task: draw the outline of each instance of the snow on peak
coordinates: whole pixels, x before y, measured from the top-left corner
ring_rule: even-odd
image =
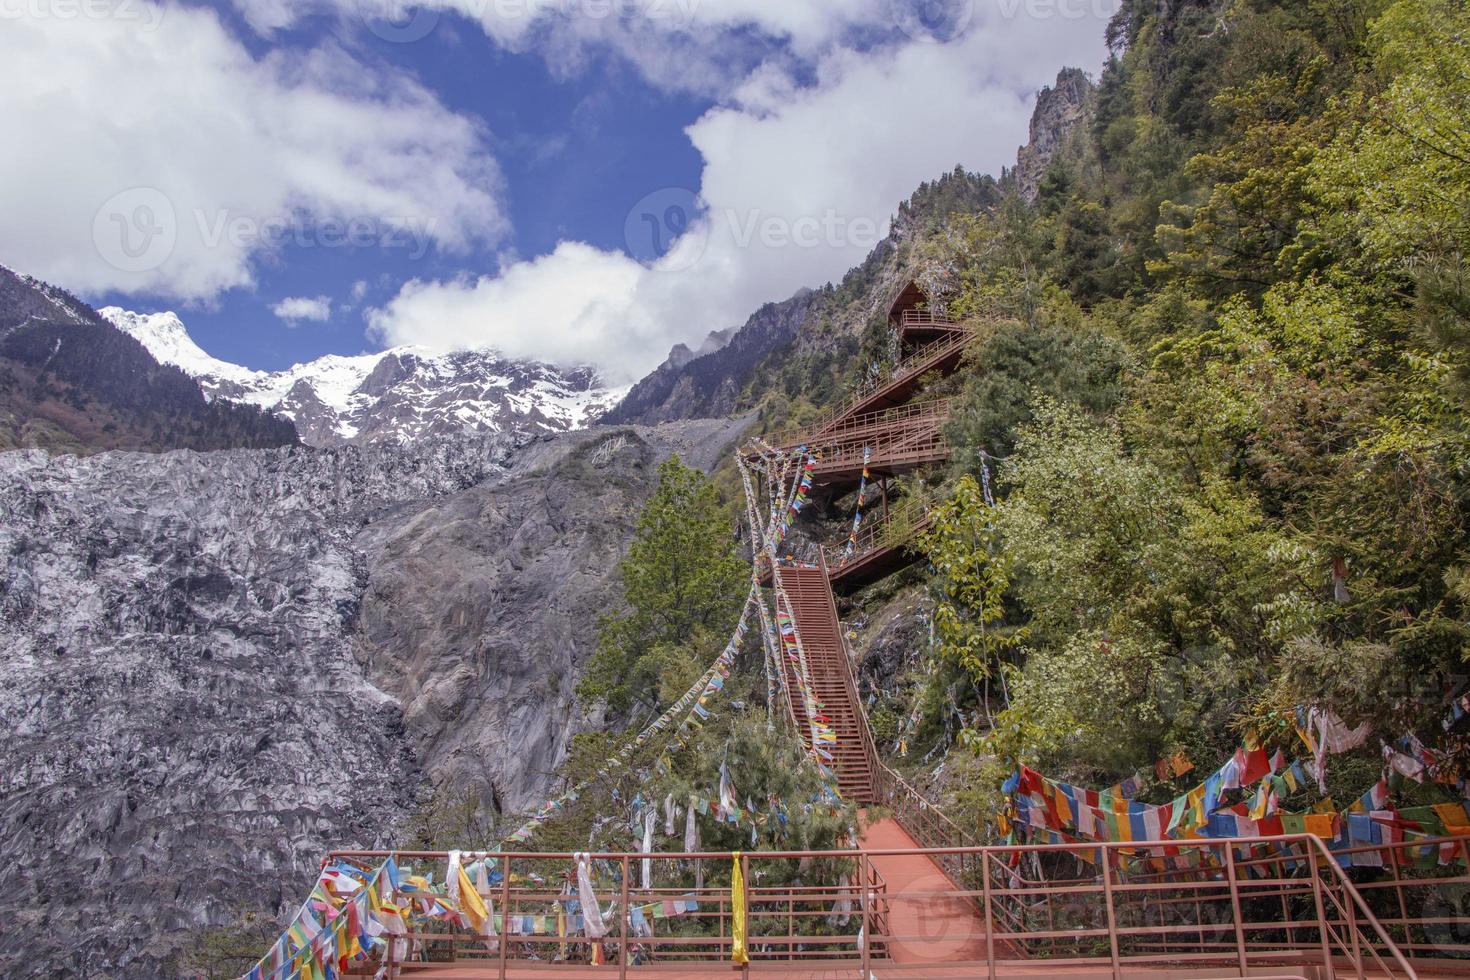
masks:
[[[591,368],[562,369],[542,362],[509,360],[490,348],[441,352],[407,346],[362,355],[329,355],[276,372],[257,371],[214,358],[193,342],[181,320],[171,312],[141,314],[110,306],[99,311],[107,320],[142,343],[157,360],[179,367],[198,381],[207,396],[256,405],[293,420],[305,442],[323,446],[347,441],[408,440],[430,434],[514,429],[560,431],[584,427],[619,401],[628,388],[607,389]]]
[[[117,328],[140,342],[159,363],[174,365],[193,377],[209,376],[242,384],[256,382],[265,376],[265,372],[257,372],[210,356],[193,341],[179,317],[173,312],[142,314],[111,306],[99,309],[99,313]]]

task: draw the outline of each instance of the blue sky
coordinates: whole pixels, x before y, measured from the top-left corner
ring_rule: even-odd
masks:
[[[60,0],[35,0],[0,35],[0,112],[17,121],[34,153],[0,160],[0,261],[72,289],[98,305],[179,312],[200,345],[217,357],[269,370],[327,353],[353,353],[399,343],[497,347],[512,355],[599,365],[612,381],[632,380],[658,362],[670,346],[740,322],[760,303],[838,277],[873,246],[900,200],[918,183],[957,164],[992,173],[1015,159],[1035,91],[1069,63],[1097,71],[1110,0],[850,0],[845,4],[759,0],[435,0],[397,7],[399,0],[244,0],[185,6],[113,0],[108,17],[63,18]]]
[[[625,248],[624,225],[628,208],[648,191],[663,187],[697,187],[702,160],[682,131],[711,105],[711,99],[659,90],[616,62],[602,64],[592,74],[574,79],[556,79],[538,54],[507,52],[485,43],[473,25],[446,14],[433,32],[415,44],[390,43],[366,31],[351,38],[365,64],[379,60],[415,74],[453,111],[484,120],[508,190],[504,201],[511,232],[503,242],[468,256],[445,254],[431,242],[406,241],[406,247],[307,247],[289,244],[279,259],[258,265],[255,288],[230,290],[213,303],[194,304],[180,311],[194,339],[216,357],[270,371],[328,353],[353,353],[382,346],[364,335],[363,309],[390,298],[405,279],[451,277],[467,267],[477,272],[494,272],[504,252],[527,256],[548,253],[563,239],[576,239],[607,249]],[[331,297],[333,312],[328,320],[287,323],[270,310],[283,296]],[[174,298],[154,293],[127,294],[113,290],[87,295],[98,304],[149,310],[170,308]],[[315,17],[284,41],[309,47],[335,32],[331,17]],[[352,297],[355,284],[369,284],[361,300]]]

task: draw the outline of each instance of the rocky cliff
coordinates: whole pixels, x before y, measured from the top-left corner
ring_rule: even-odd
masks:
[[[1072,136],[1091,114],[1095,97],[1095,87],[1084,71],[1074,68],[1064,68],[1059,72],[1054,86],[1044,87],[1038,94],[1029,129],[1029,142],[1018,149],[1016,168],[1010,174],[1020,195],[1028,202],[1034,202],[1042,178],[1052,161],[1065,152]]]
[[[274,913],[299,900],[320,855],[329,846],[386,842],[436,781],[512,810],[536,801],[579,720],[570,696],[594,630],[592,613],[609,602],[610,575],[659,460],[676,450],[707,466],[730,443],[736,426],[729,422],[573,433],[524,443],[505,435],[399,446],[51,457],[39,452],[0,453],[0,659],[0,711],[11,729],[0,749],[0,831],[8,858],[0,868],[0,976],[170,976],[164,950],[192,930],[252,908]]]
[[[633,422],[649,424],[676,419],[726,416],[740,405],[741,393],[755,366],[769,354],[792,342],[807,320],[820,293],[804,289],[785,301],[763,305],[740,329],[727,337],[725,332],[713,333],[698,353],[677,345],[665,362],[637,384],[601,420],[606,423]]]

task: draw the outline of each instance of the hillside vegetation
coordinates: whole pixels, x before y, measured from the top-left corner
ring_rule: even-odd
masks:
[[[1104,785],[1177,751],[1213,764],[1250,732],[1290,750],[1293,709],[1310,703],[1376,727],[1361,760],[1338,765],[1332,791],[1357,795],[1377,774],[1376,745],[1412,732],[1438,743],[1446,699],[1462,688],[1470,631],[1470,557],[1467,553],[1470,285],[1463,262],[1470,224],[1470,11],[1449,0],[1206,3],[1129,0],[1108,30],[1113,57],[1029,201],[1012,174],[996,182],[957,171],[921,189],[897,217],[895,239],[821,296],[801,336],[760,363],[744,391],[768,431],[817,417],[848,387],[892,362],[881,301],[899,279],[915,276],[949,312],[984,324],[966,368],[937,389],[960,396],[965,409],[951,425],[951,527],[929,542],[929,564],[860,596],[853,617],[880,616],[894,594],[924,590],[936,637],[880,688],[873,721],[887,747],[918,748],[910,762],[956,741],[977,750],[952,757],[955,766],[987,768],[969,802],[988,813],[1003,775],[1020,761]],[[991,508],[964,476],[991,479],[997,503]],[[825,511],[833,526],[849,499]]]

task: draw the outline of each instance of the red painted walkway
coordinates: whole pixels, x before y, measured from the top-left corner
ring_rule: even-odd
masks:
[[[875,856],[869,859],[886,881],[889,904],[890,955],[893,962],[900,965],[985,960],[985,922],[969,903],[958,897],[928,894],[953,890],[954,886],[930,857],[922,855]],[[896,820],[888,818],[866,826],[861,836],[861,846],[870,849],[916,849],[920,846]]]

